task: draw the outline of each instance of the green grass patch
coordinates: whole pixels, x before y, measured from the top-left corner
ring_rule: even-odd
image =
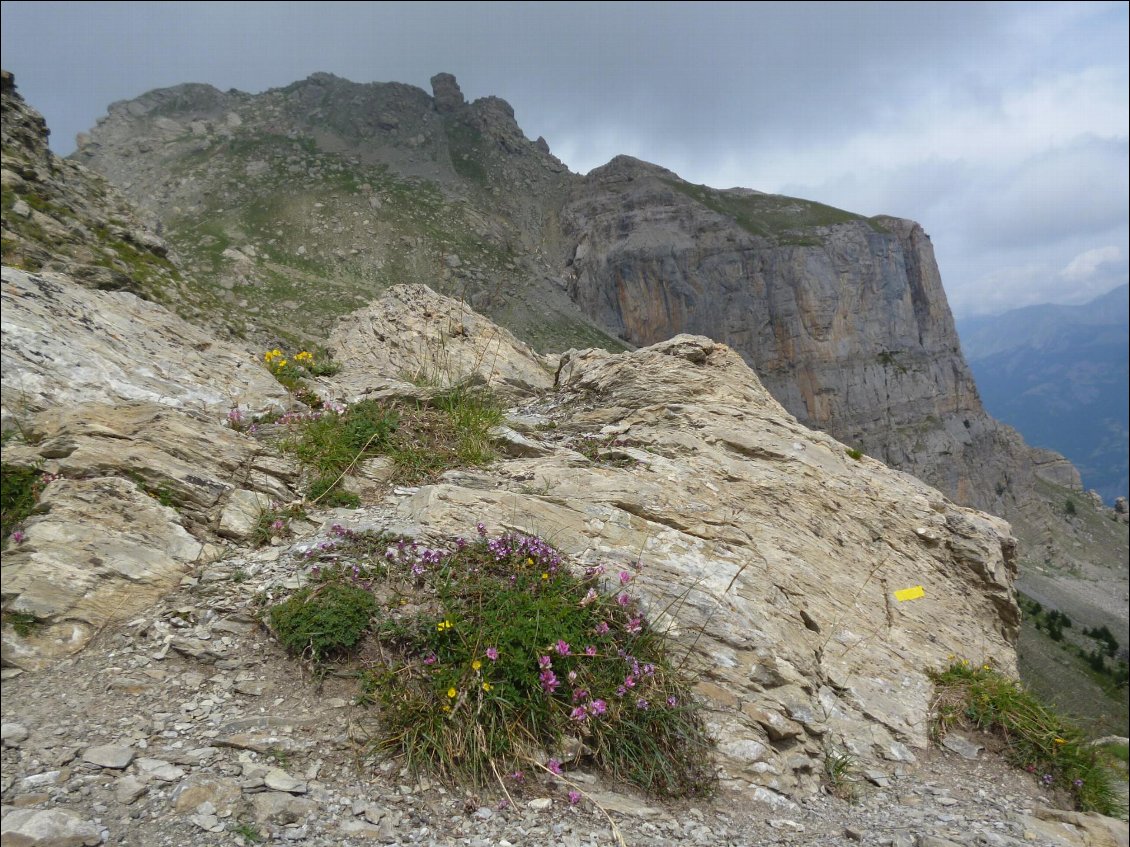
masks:
[[[310,655],[357,643],[367,621],[378,647],[364,653],[376,657],[363,668],[359,701],[380,711],[378,750],[400,758],[412,770],[430,772],[457,783],[496,784],[542,770],[587,766],[661,796],[699,796],[714,789],[712,749],[689,678],[664,634],[653,628],[630,591],[631,571],[605,577],[603,566],[576,571],[557,550],[540,538],[510,532],[491,538],[481,524],[475,540],[453,539],[446,549],[431,549],[411,540],[334,527],[335,538],[310,550],[312,584],[269,612],[274,628],[301,612],[303,625],[288,629],[288,649]],[[381,598],[379,612],[356,599],[359,590]],[[314,642],[323,631],[337,633],[332,643]]]
[[[315,481],[307,495],[325,504],[327,495],[348,496],[337,487],[341,476],[367,458],[386,456],[394,463],[392,482],[410,484],[433,477],[451,468],[488,464],[495,456],[489,437],[489,431],[503,421],[502,411],[488,391],[459,386],[437,393],[428,401],[362,401],[337,413],[331,411],[304,417],[292,424],[292,432],[281,440],[281,446],[294,454],[312,474]]]
[[[1015,764],[1031,773],[1046,787],[1067,792],[1072,798],[1077,809],[1111,815],[1124,813],[1113,784],[1111,771],[1101,751],[1090,744],[1081,730],[1039,702],[1019,683],[986,666],[978,667],[963,661],[931,674],[937,690],[934,714],[934,734],[939,739],[953,726],[972,727],[997,734],[1004,741],[1006,754]]]
[[[772,194],[741,194],[716,190],[704,185],[696,185],[677,180],[663,180],[666,184],[721,215],[731,218],[742,228],[754,235],[781,237],[780,243],[785,245],[814,246],[824,243],[817,235],[796,232],[812,228],[856,222],[865,224],[874,231],[884,233],[889,232],[878,222],[850,212],[816,202]]]
[[[17,466],[4,463],[0,465],[0,501],[2,505],[0,512],[2,527],[2,539],[6,545],[11,534],[33,511],[43,487],[41,471],[35,468]]]

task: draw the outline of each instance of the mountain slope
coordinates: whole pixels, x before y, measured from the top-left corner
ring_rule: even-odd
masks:
[[[1126,524],[1100,520],[1096,536],[1064,515],[1064,500],[1082,487],[1078,473],[1060,454],[1029,447],[1015,431],[987,415],[961,351],[927,233],[913,222],[890,218],[870,219],[802,199],[692,185],[663,168],[621,156],[584,177],[568,172],[542,140],[525,139],[508,104],[494,97],[466,103],[451,75],[436,75],[431,93],[396,83],[358,84],[320,73],[304,81],[256,95],[185,84],[114,105],[81,145],[75,157],[105,174],[164,223],[166,234],[198,279],[226,304],[220,320],[265,343],[281,337],[310,346],[325,338],[334,319],[398,282],[422,282],[467,302],[541,351],[598,345],[612,349],[650,344],[684,331],[707,335],[731,345],[758,372],[771,392],[796,418],[936,486],[953,499],[1009,518],[1023,542],[1021,558],[1064,571],[1077,570],[1096,555],[1125,580]]]
[[[1099,492],[1108,503],[1128,493],[1128,443],[1130,398],[1128,364],[1130,357],[1130,286],[1122,286],[1082,306],[1041,305],[961,322],[959,328],[965,353],[989,413],[1017,428],[1030,443],[1062,452],[1079,468],[1086,486]]]

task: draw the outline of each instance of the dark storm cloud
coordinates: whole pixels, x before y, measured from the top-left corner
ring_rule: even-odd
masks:
[[[661,164],[696,182],[793,193],[871,214],[886,212],[920,219],[932,234],[954,308],[969,311],[1044,300],[1077,299],[1127,257],[1127,8],[1125,4],[849,3],[728,4],[296,3],[5,3],[3,7],[3,60],[29,101],[46,114],[59,152],[73,149],[73,135],[88,128],[112,101],[188,80],[256,92],[325,70],[356,81],[403,81],[426,88],[432,73],[454,72],[469,99],[494,94],[510,101],[527,135],[543,135],[566,164],[582,173],[623,152]],[[1092,264],[1080,259],[1071,286],[1060,273],[1080,255],[1122,256],[1092,268],[1090,282],[1079,278]]]

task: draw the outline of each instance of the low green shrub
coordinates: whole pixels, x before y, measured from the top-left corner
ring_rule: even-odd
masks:
[[[936,687],[933,730],[936,738],[941,738],[953,726],[973,727],[1000,735],[1006,746],[1006,753],[1013,762],[1038,778],[1043,786],[1068,791],[1078,810],[1113,815],[1125,812],[1112,783],[1111,774],[1099,749],[1091,745],[1082,731],[1040,703],[1016,681],[1005,676],[987,665],[975,666],[966,661],[957,661],[944,669],[930,673]]]
[[[271,625],[283,646],[293,655],[305,656],[317,663],[341,654],[356,646],[370,626],[377,611],[377,602],[367,587],[342,577],[324,580],[318,584],[301,589],[285,601],[271,608],[269,615]]]
[[[380,709],[378,749],[402,758],[411,769],[430,771],[454,781],[481,784],[521,778],[523,770],[551,769],[582,762],[659,795],[702,795],[714,788],[712,749],[686,671],[674,661],[667,638],[651,626],[628,590],[634,575],[626,569],[608,578],[600,566],[575,574],[553,547],[537,537],[511,533],[489,538],[481,524],[476,541],[455,540],[450,550],[433,550],[410,540],[334,528],[338,537],[310,551],[313,581],[371,586],[383,602],[373,630],[382,659],[363,668],[360,701]]]

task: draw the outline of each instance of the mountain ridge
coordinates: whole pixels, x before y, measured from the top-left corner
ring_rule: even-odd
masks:
[[[432,94],[397,83],[352,83],[324,73],[256,96],[188,85],[114,104],[74,156],[106,174],[156,218],[193,277],[224,306],[210,318],[247,337],[316,346],[340,316],[404,280],[426,281],[440,292],[463,299],[543,352],[572,346],[628,349],[685,331],[709,334],[738,350],[793,415],[901,469],[915,473],[953,498],[1009,518],[1034,560],[1066,571],[1079,567],[1078,529],[1063,515],[1063,500],[1082,489],[1078,472],[1061,455],[1027,446],[1015,431],[987,416],[960,348],[929,239],[917,224],[893,218],[867,218],[807,200],[688,184],[667,169],[621,155],[585,176],[574,175],[549,153],[549,144],[524,137],[506,101],[488,97],[467,103],[449,73],[434,76]],[[1115,544],[1114,567],[1126,569]]]

